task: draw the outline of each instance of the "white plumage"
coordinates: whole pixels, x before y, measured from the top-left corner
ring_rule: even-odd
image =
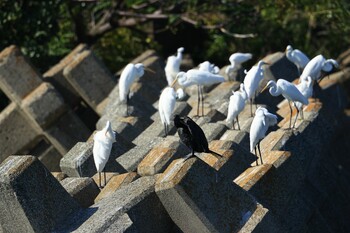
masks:
[[[299,72],[301,72],[301,70],[303,70],[310,60],[304,53],[297,49],[293,49],[291,45],[288,45],[286,49],[286,55],[287,59],[293,63],[297,66]]]
[[[178,82],[181,86],[186,87],[193,85],[197,85],[198,87],[198,98],[197,115],[199,115],[199,106],[201,100],[202,102],[202,116],[203,114],[203,93],[202,86],[205,86],[214,84],[224,82],[225,80],[223,76],[214,74],[206,71],[196,70],[197,69],[192,69],[186,72],[179,72],[176,77],[176,78]]]
[[[178,88],[176,91],[176,99],[178,100],[182,100],[186,95],[186,94],[182,88]]]
[[[252,104],[253,104],[260,81],[264,78],[264,75],[262,67],[265,64],[269,64],[265,62],[261,60],[261,61],[258,62],[257,66],[254,66],[247,72],[243,83],[244,83],[244,87],[247,94],[248,99],[250,99],[251,109],[251,115],[253,115],[252,108]]]
[[[305,79],[307,80],[300,80],[300,83],[297,85],[296,86],[303,96],[308,99],[309,98],[312,96],[313,92],[313,82],[311,77],[309,76]],[[296,102],[296,106],[301,112],[302,115],[303,113],[303,112],[302,108],[303,104],[299,102]],[[303,119],[303,114],[302,117]]]
[[[260,141],[264,138],[267,131],[269,127],[274,125],[277,124],[277,116],[273,114],[269,113],[267,109],[262,107],[259,107],[256,111],[251,125],[250,132],[249,137],[250,135],[250,151],[253,152],[257,145],[260,154],[261,164],[263,164],[260,148]],[[258,166],[258,159],[257,157],[256,163]],[[258,156],[256,150],[255,151],[256,156]]]
[[[236,52],[238,53],[233,53],[229,58],[230,65],[225,69],[225,73],[229,78],[230,80],[234,80],[236,79],[237,71],[241,68],[242,64],[243,63],[251,59],[252,58],[252,54],[250,53],[244,53]]]
[[[100,174],[103,170],[109,158],[111,151],[113,142],[115,142],[115,133],[112,129],[111,124],[108,120],[105,127],[101,130],[96,132],[96,133],[93,138],[94,142],[93,149],[93,156],[95,165],[98,173]],[[101,177],[100,179],[100,188],[101,186]]]
[[[306,66],[303,71],[300,77],[300,80],[305,80],[309,76],[315,81],[320,79],[321,77],[322,72],[328,73],[331,72],[334,67],[338,68],[339,65],[336,60],[332,59],[327,59],[327,60],[322,56],[324,55],[318,55],[311,59],[310,61]]]
[[[199,70],[202,71],[206,71],[214,74],[218,74],[220,70],[218,67],[208,61],[205,61],[199,64]]]
[[[173,87],[166,87],[162,92],[160,96],[159,103],[159,112],[162,124],[164,125],[165,136],[167,136],[168,132],[168,128],[170,124],[171,120],[171,116],[173,112],[175,106],[176,98],[176,93]]]
[[[240,86],[240,90],[232,93],[234,94],[232,95],[231,95],[228,108],[228,112],[226,120],[227,123],[232,123],[233,130],[234,128],[234,120],[236,119],[238,127],[238,130],[240,130],[239,122],[238,119],[238,115],[241,113],[245,106],[245,103],[247,99],[247,95],[244,88],[244,84],[241,83]]]
[[[177,49],[177,55],[175,56],[169,56],[166,63],[165,69],[164,69],[168,84],[170,86],[176,77],[176,76],[180,71],[180,67],[182,59],[182,54],[184,50],[183,46]]]
[[[292,109],[290,104],[291,100],[296,106],[296,102],[299,102],[303,104],[303,105],[307,105],[308,103],[308,99],[304,96],[303,95],[294,84],[287,81],[283,79],[280,79],[276,81],[278,82],[272,81],[274,80],[269,81],[265,87],[262,91],[263,91],[269,87],[269,91],[272,96],[277,96],[281,95],[286,99],[287,99],[289,104],[290,110],[290,126],[291,128]],[[299,112],[299,110],[297,107],[297,114],[293,127],[294,128]]]
[[[131,85],[135,80],[135,79],[139,78],[144,75],[144,64],[140,63],[135,64],[129,63],[124,69],[121,74],[119,82],[119,93],[120,101],[124,102],[127,101],[127,100]]]

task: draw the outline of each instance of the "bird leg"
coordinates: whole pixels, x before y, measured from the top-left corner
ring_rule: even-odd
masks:
[[[103,170],[104,176],[104,188],[106,185],[106,174],[105,169]]]
[[[203,91],[203,86],[200,86],[201,99],[202,105],[202,116],[204,116],[204,103],[203,98],[204,100]]]
[[[166,123],[162,124],[164,125],[164,137],[167,137],[167,127]]]
[[[251,117],[253,117],[252,106],[253,102],[253,98],[251,98],[250,101],[250,105]]]
[[[257,147],[256,146],[254,147],[256,159],[256,166],[258,166],[258,158],[257,151]]]
[[[296,104],[294,101],[294,105],[297,111],[297,112],[293,126],[294,129],[295,127],[295,125],[299,114],[299,110],[296,106]]]
[[[101,172],[98,172],[99,176],[99,187],[101,190]]]
[[[236,121],[232,120],[232,129],[235,130],[235,122]]]
[[[198,96],[198,100],[197,98],[198,103],[197,108],[197,116],[199,116],[199,112],[200,100],[200,88],[198,85],[198,94],[197,92]]]
[[[303,105],[300,112],[301,120],[304,120],[303,109]]]
[[[260,140],[257,145],[258,149],[261,162],[261,166],[263,163],[260,147],[260,141],[262,140]]]
[[[238,127],[238,130],[240,130],[239,120],[238,119],[238,114],[236,118],[236,119]]]
[[[288,102],[290,110],[290,120],[289,129],[291,129],[292,115],[292,111],[293,111],[289,100]]]
[[[126,116],[129,116],[129,92],[126,97]]]

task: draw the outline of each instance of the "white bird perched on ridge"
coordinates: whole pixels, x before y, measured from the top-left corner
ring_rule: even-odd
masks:
[[[130,88],[133,82],[137,79],[144,75],[144,71],[145,69],[150,71],[154,73],[154,71],[144,67],[143,63],[139,63],[135,64],[129,63],[124,69],[121,74],[119,82],[119,97],[121,102],[126,102],[127,108],[127,116],[128,114],[128,108],[129,96]]]
[[[165,73],[168,84],[169,87],[175,79],[177,74],[180,72],[180,66],[182,59],[182,54],[185,48],[181,47],[177,49],[177,55],[175,56],[169,56],[167,59],[166,65],[164,71],[165,69]]]
[[[297,85],[296,86],[298,89],[307,99],[311,97],[313,93],[313,84],[312,80],[310,76],[309,76],[305,79],[307,80],[300,80],[300,83]],[[299,102],[296,102],[296,107],[300,112],[302,120],[304,118],[303,113],[303,104]]]
[[[308,104],[308,100],[298,89],[294,84],[287,81],[283,79],[278,79],[277,82],[270,80],[261,92],[262,92],[269,87],[269,91],[272,96],[277,96],[282,95],[286,100],[287,98],[290,110],[290,121],[289,128],[291,128],[292,112],[292,108],[290,103],[291,101],[293,102],[295,107],[296,107],[296,102],[299,102],[303,104],[303,105],[307,105]],[[297,108],[297,113],[293,126],[294,129],[299,112],[299,109]]]
[[[243,83],[244,83],[244,87],[247,94],[249,101],[250,99],[250,104],[251,116],[253,116],[252,105],[253,104],[260,81],[264,78],[264,74],[263,71],[262,66],[270,63],[265,62],[261,60],[261,61],[258,62],[257,66],[254,66],[247,72]]]
[[[242,82],[240,85],[240,90],[232,93],[234,94],[232,95],[231,95],[228,108],[228,112],[226,120],[227,123],[231,123],[232,121],[232,125],[233,129],[235,129],[234,124],[234,120],[236,119],[238,127],[238,130],[240,130],[238,115],[241,113],[245,106],[245,103],[247,99],[247,95],[244,88],[244,84]]]
[[[251,59],[252,58],[252,54],[250,53],[244,53],[236,52],[238,53],[233,53],[229,58],[230,65],[225,69],[225,74],[228,76],[229,80],[236,80],[237,72],[241,67],[241,64]]]
[[[218,67],[208,61],[205,61],[199,64],[199,70],[202,71],[206,71],[214,74],[218,74],[220,70]]]
[[[171,120],[171,116],[175,107],[176,98],[177,96],[175,91],[173,87],[176,81],[175,79],[171,85],[171,86],[165,88],[162,92],[160,96],[159,103],[159,112],[162,124],[163,124],[164,128],[165,138],[168,134],[168,128],[170,124]]]
[[[336,60],[332,59],[327,59],[327,60],[322,56],[324,55],[318,55],[311,59],[304,69],[300,77],[300,80],[305,80],[309,76],[311,77],[313,81],[318,81],[321,77],[322,72],[327,72],[325,73],[331,72],[334,67],[337,68],[339,66]]]
[[[299,75],[302,70],[303,70],[310,60],[304,53],[297,49],[293,49],[291,45],[288,45],[285,51],[287,59],[296,65],[298,69]]]
[[[101,172],[103,171],[108,160],[111,152],[113,142],[115,142],[115,133],[112,129],[111,124],[108,120],[105,127],[101,130],[96,132],[96,133],[93,138],[94,142],[93,147],[93,155],[94,161],[97,171],[99,174],[99,186],[101,189]],[[105,184],[106,186],[106,175],[104,171],[104,174]]]
[[[264,138],[267,131],[269,127],[274,125],[277,124],[277,116],[273,114],[269,113],[267,109],[262,107],[259,107],[256,111],[251,125],[250,132],[249,137],[250,135],[250,150],[253,154],[253,150],[255,151],[256,159],[256,165],[258,165],[258,159],[257,148],[260,155],[261,163],[262,165],[263,163],[260,147],[260,143],[263,138]]]
[[[211,72],[196,70],[197,69],[192,69],[185,72],[179,72],[176,77],[176,79],[181,86],[186,87],[193,85],[197,85],[198,87],[198,98],[197,115],[199,115],[199,109],[200,101],[202,101],[202,116],[204,111],[203,100],[203,93],[202,86],[205,86],[214,84],[224,82],[225,80],[223,76],[210,73]]]

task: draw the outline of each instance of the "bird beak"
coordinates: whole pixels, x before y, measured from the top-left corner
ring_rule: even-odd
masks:
[[[271,65],[271,63],[265,62],[264,61],[264,65]]]
[[[262,93],[268,88],[267,84],[262,90],[260,93]]]
[[[174,87],[175,83],[176,84],[178,77],[176,77],[176,78],[172,83],[170,86],[170,87]]]
[[[144,67],[145,70],[151,73],[155,74],[156,72],[153,70],[147,67]]]

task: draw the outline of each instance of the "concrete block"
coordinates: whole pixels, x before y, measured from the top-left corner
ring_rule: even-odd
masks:
[[[75,177],[69,177],[60,182],[62,185],[66,190],[76,201],[78,203],[82,206],[80,207],[86,208],[93,204],[94,204],[94,200],[100,192],[100,191],[98,187],[93,179],[88,177],[79,178]]]
[[[58,180],[58,181],[62,181],[63,179],[67,178],[67,175],[65,173],[61,172],[51,172],[52,176]]]
[[[142,176],[145,176],[154,175],[160,171],[163,167],[175,153],[176,152],[174,149],[168,148],[161,148],[155,147],[157,148],[153,148],[139,164],[137,169],[137,173]]]
[[[64,76],[63,73],[64,68],[72,62],[73,62],[76,56],[80,53],[85,50],[87,50],[87,45],[85,44],[80,44],[76,47],[66,56],[58,63],[43,74],[43,79],[48,82],[52,84],[61,94],[64,99],[65,103],[66,103],[73,107],[78,105],[80,101],[81,98],[78,93],[74,88],[68,81]]]
[[[27,59],[20,51],[18,47],[13,45],[4,49],[0,54],[0,88],[6,95],[10,99],[19,105],[22,99],[26,97],[29,93],[42,83],[41,76],[31,65]]]
[[[108,197],[103,199],[89,208],[79,212],[57,230],[57,232],[127,232],[156,232],[154,233],[170,232],[170,231],[174,224],[169,217],[154,191],[155,178],[151,176],[146,177],[142,177],[129,184],[124,186],[117,190]]]
[[[175,160],[158,179],[156,185],[156,192],[168,213],[179,228],[184,232],[236,232],[241,229],[248,219],[244,218],[247,212],[253,213],[257,207],[257,204],[252,196],[251,196],[235,184],[226,180],[216,181],[216,171],[206,164],[199,162],[197,158],[191,158],[185,161],[182,159]]]
[[[79,210],[79,206],[74,200],[51,174],[42,164],[39,160],[32,156],[10,156],[0,165],[0,203],[1,207],[0,210],[1,214],[0,221],[4,232],[52,232],[54,228],[62,224],[69,215],[74,212]]]
[[[90,136],[91,132],[75,113],[71,111],[68,111],[57,120],[53,126],[45,130],[44,134],[48,139],[53,146],[63,155],[65,154],[78,142],[84,141]]]
[[[44,129],[50,126],[54,122],[58,120],[66,110],[66,106],[65,106],[63,98],[61,96],[50,83],[43,83],[23,99],[21,106],[25,112],[29,115]]]
[[[63,74],[74,88],[85,101],[87,103],[99,114],[103,114],[101,109],[98,113],[97,111],[97,107],[108,95],[116,84],[116,80],[112,75],[97,57],[89,50],[85,50],[78,54],[72,62],[64,68]]]
[[[220,106],[222,102],[230,101],[229,100],[230,96],[232,95],[232,91],[234,91],[238,89],[240,85],[240,83],[235,81],[229,81],[221,83],[214,88],[209,94],[208,92],[208,97],[204,100],[210,104],[210,106]]]
[[[22,114],[15,103],[10,103],[0,114],[0,139],[1,137],[0,149],[1,153],[0,158],[0,163],[9,156],[16,153],[20,153],[23,151],[29,150],[33,144],[39,140],[39,133]]]
[[[49,148],[48,148],[41,153],[38,158],[44,164],[46,168],[52,172],[60,172],[61,170],[59,166],[60,161],[62,157],[62,156],[57,149],[56,150],[53,146],[49,146]]]
[[[274,167],[270,164],[263,164],[263,165],[252,167],[249,168],[240,175],[234,180],[234,182],[245,190],[248,191],[265,175],[269,172],[272,172],[273,168]]]
[[[110,180],[109,180],[107,184],[101,191],[95,199],[94,202],[96,203],[105,198],[106,198],[116,191],[118,189],[123,186],[128,184],[134,181],[137,177],[137,173],[135,172],[128,172],[130,173],[126,173],[112,176]]]
[[[206,137],[208,141],[209,142],[213,140],[218,139],[222,136],[226,129],[226,126],[222,124],[216,123],[207,123],[201,127],[204,132]]]

